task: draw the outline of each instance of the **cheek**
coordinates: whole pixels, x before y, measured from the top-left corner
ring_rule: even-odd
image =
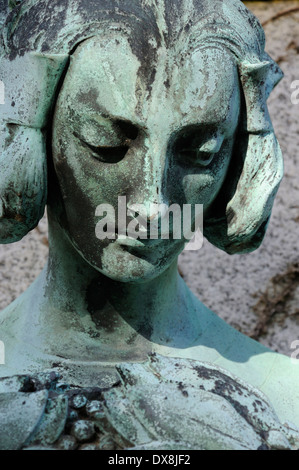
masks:
[[[94,257],[100,258],[103,249],[107,244],[100,242],[96,237],[95,229],[98,219],[95,215],[99,193],[100,184],[97,189],[92,183],[89,188],[90,180],[88,176],[81,165],[82,160],[82,156],[74,146],[69,138],[61,141],[68,142],[68,145],[61,145],[59,140],[53,139],[52,147],[53,151],[53,160],[59,187],[62,197],[58,204],[63,208],[57,214],[59,224],[64,230],[70,240],[79,252],[89,261]]]
[[[77,215],[84,218],[88,215],[94,214],[97,206],[103,203],[108,203],[117,208],[117,197],[124,189],[126,181],[123,172],[117,171],[117,165],[108,165],[102,163],[92,156],[92,152],[84,149],[71,136],[67,140],[67,135],[62,135],[62,141],[67,143],[67,145],[60,145],[59,141],[53,141],[53,157],[55,169],[64,201],[64,205],[70,209],[69,205],[75,205],[77,209]]]
[[[219,179],[213,174],[209,172],[205,174],[192,174],[186,175],[183,179],[182,186],[186,201],[189,204],[202,204],[205,208],[213,201],[217,194],[220,188]]]

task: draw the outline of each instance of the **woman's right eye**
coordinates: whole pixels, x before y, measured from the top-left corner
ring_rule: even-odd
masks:
[[[103,141],[98,145],[91,144],[87,139],[80,136],[78,133],[74,132],[74,136],[79,139],[82,145],[90,150],[91,150],[93,157],[104,163],[113,164],[117,163],[123,160],[127,153],[133,141],[138,137],[139,131],[137,127],[126,121],[116,120],[118,121],[113,122],[109,133],[103,132],[102,140],[100,137],[102,132],[99,128],[98,134],[93,140]]]

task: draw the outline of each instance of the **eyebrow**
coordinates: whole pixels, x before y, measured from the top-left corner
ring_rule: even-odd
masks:
[[[101,125],[97,118],[100,117],[108,121],[115,122],[120,121],[124,121],[140,128],[146,130],[148,129],[146,123],[138,118],[138,116],[133,116],[130,118],[119,115],[109,111],[107,109],[104,105],[99,104],[96,100],[90,100],[89,92],[84,95],[88,96],[88,102],[83,102],[89,105],[94,109],[94,113],[85,112],[80,109],[81,116],[86,119],[93,120],[97,124]],[[229,105],[225,118],[220,121],[213,121],[207,122],[206,120],[203,122],[195,121],[197,122],[185,122],[183,126],[171,131],[172,133],[179,130],[183,132],[189,128],[193,128],[195,129],[199,127],[208,128],[219,128],[221,125],[223,128],[223,132],[227,132],[226,126],[231,120],[231,110]],[[188,119],[189,114],[183,118]],[[239,113],[238,109],[236,113]],[[232,134],[235,132],[233,130]]]
[[[219,136],[219,139],[221,134],[224,139],[234,134],[238,126],[239,118],[236,121],[236,125],[232,127],[230,116],[226,116],[226,119],[216,122],[215,121],[211,122],[199,122],[199,121],[191,123],[185,123],[180,127],[175,128],[172,132],[172,134],[178,133],[182,136],[185,134],[195,132],[200,130],[204,133],[207,140],[211,140],[215,135]]]
[[[107,109],[103,106],[98,106],[98,112],[92,113],[85,112],[80,111],[81,116],[86,120],[93,121],[96,125],[100,126],[104,124],[100,122],[102,117],[102,121],[108,121],[113,124],[118,124],[119,122],[126,123],[135,127],[141,130],[146,130],[148,129],[145,123],[143,122],[135,116],[131,119],[126,116],[119,115],[111,113],[109,113]]]
[[[102,117],[103,119],[112,120],[117,120],[118,118],[117,116],[110,113],[108,111],[104,106],[100,106],[96,103],[92,103],[92,106],[94,110],[93,114],[87,111],[88,112],[85,112],[80,109],[81,116],[87,119],[95,119],[95,121],[97,117]]]
[[[223,133],[227,133],[230,129],[232,130],[231,135],[234,134],[235,130],[238,126],[240,118],[240,110],[241,110],[240,106],[236,107],[235,111],[231,109],[230,105],[224,118],[220,120],[216,121],[217,120],[211,121],[204,120],[201,123],[199,120],[191,122],[186,122],[190,115],[184,116],[184,117],[180,124],[182,127],[174,129],[176,131],[180,130],[182,132],[194,129],[195,131],[199,127],[205,129],[209,129],[214,132],[220,129]],[[236,126],[232,125],[236,122]]]

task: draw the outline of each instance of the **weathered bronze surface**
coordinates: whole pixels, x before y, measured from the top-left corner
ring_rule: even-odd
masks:
[[[0,314],[0,339],[5,343],[6,363],[0,366],[0,414],[5,425],[0,433],[0,448],[19,448],[42,445],[75,448],[85,442],[98,447],[165,449],[228,449],[299,448],[298,366],[287,357],[275,353],[231,328],[195,298],[177,272],[177,259],[187,240],[181,239],[135,240],[122,238],[99,240],[95,235],[97,206],[108,203],[117,210],[119,196],[126,196],[128,208],[141,203],[148,211],[140,216],[147,221],[156,215],[149,212],[152,204],[204,204],[204,235],[215,246],[231,254],[253,252],[262,242],[283,171],[282,158],[265,102],[282,75],[279,68],[264,51],[264,35],[260,24],[239,0],[112,0],[23,0],[17,5],[1,1],[2,24],[0,78],[5,86],[5,104],[1,106],[0,242],[12,244],[37,225],[47,204],[50,252],[47,266],[32,286]],[[19,406],[20,393],[34,412],[30,422]],[[8,403],[18,410],[18,428],[6,407]],[[129,223],[135,217],[134,211],[126,217]]]

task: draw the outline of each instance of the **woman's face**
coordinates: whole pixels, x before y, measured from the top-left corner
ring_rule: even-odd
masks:
[[[92,38],[82,43],[73,55],[56,106],[53,130],[53,159],[62,197],[63,211],[59,221],[73,245],[86,261],[106,276],[119,281],[141,281],[155,277],[169,266],[183,249],[186,242],[185,238],[149,240],[119,237],[116,230],[116,238],[100,240],[96,234],[96,227],[100,219],[97,207],[107,203],[115,210],[116,222],[118,218],[118,196],[126,197],[127,209],[139,203],[148,209],[152,203],[177,204],[182,208],[184,204],[202,204],[205,212],[218,194],[227,172],[239,118],[240,100],[237,69],[233,59],[227,51],[214,48],[191,50],[187,53],[159,49],[155,62],[149,67],[134,55],[124,34],[114,32],[104,38]],[[146,224],[154,215],[148,211],[141,215]],[[134,210],[127,213],[127,223],[133,220]],[[106,221],[113,215],[109,212]]]

